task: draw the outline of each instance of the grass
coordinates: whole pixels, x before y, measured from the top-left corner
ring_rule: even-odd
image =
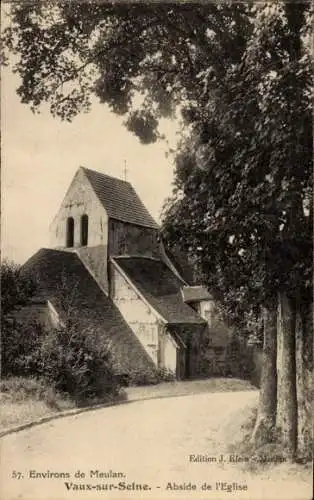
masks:
[[[44,380],[31,377],[11,377],[0,381],[0,403],[1,407],[0,422],[0,429],[3,430],[9,427],[15,426],[27,423],[45,416],[49,416],[64,410],[75,408],[75,403],[67,396],[59,393],[46,384]]]
[[[165,382],[156,385],[131,387],[126,389],[128,400],[143,399],[163,397],[180,396],[204,393],[207,392],[222,392],[256,390],[250,382],[244,380],[229,378],[213,378],[197,380]]]
[[[257,414],[257,407],[252,407],[247,415],[247,417],[243,424],[239,428],[239,432],[233,434],[233,441],[229,448],[229,452],[232,454],[236,454],[246,458],[249,461],[243,462],[243,467],[247,470],[254,472],[262,471],[274,466],[276,464],[287,462],[288,459],[279,443],[275,441],[257,447],[253,441],[252,443],[251,438]]]
[[[56,391],[41,378],[29,377],[10,377],[0,381],[0,404],[1,408],[0,419],[0,430],[2,430],[28,423],[39,419],[43,417],[52,416],[60,412],[77,408],[78,404],[67,394]],[[126,393],[122,390],[116,396],[90,399],[79,405],[79,407],[89,406],[93,406],[104,403],[121,401],[126,399]]]
[[[289,458],[281,444],[274,437],[273,442],[267,443],[257,447],[250,439],[252,434],[257,414],[257,407],[243,408],[240,413],[236,414],[226,436],[226,442],[230,443],[228,447],[229,454],[235,454],[246,459],[244,462],[237,464],[239,468],[256,476],[266,476],[275,481],[280,479],[287,480],[293,477],[295,481],[311,482],[312,473],[312,460],[305,463],[297,463]],[[247,415],[243,423],[243,414]]]
[[[47,416],[51,416],[65,410],[75,409],[77,406],[74,401],[68,396],[62,393],[57,392],[42,379],[31,377],[11,377],[0,381],[0,403],[1,407],[0,420],[0,430],[4,430],[10,427],[21,425]],[[134,400],[187,395],[196,394],[206,392],[221,392],[241,390],[254,390],[254,388],[249,382],[233,379],[212,378],[203,380],[165,382],[155,385],[131,387],[121,391],[118,395],[111,400],[112,402],[121,401],[126,399],[130,401]],[[108,399],[104,400],[95,399],[86,402],[85,406],[92,406],[110,401]]]

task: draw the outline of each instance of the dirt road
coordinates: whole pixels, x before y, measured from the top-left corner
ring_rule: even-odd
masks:
[[[309,477],[299,478],[297,483],[287,464],[276,466],[266,473],[256,476],[242,470],[237,460],[242,457],[230,456],[227,450],[228,444],[239,431],[241,423],[257,400],[257,391],[241,391],[224,393],[208,393],[136,402],[84,413],[76,416],[57,420],[6,437],[1,440],[0,500],[26,499],[30,500],[103,499],[145,498],[150,499],[187,498],[208,499],[279,499],[309,500],[311,496]]]

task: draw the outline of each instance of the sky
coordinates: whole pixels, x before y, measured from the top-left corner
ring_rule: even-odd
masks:
[[[1,239],[2,259],[9,259],[21,264],[40,248],[49,246],[49,225],[58,210],[67,189],[77,169],[82,166],[124,179],[124,161],[126,161],[127,179],[131,183],[154,218],[160,223],[160,212],[164,201],[171,193],[171,185],[173,178],[173,166],[171,158],[166,158],[165,153],[170,146],[165,143],[158,143],[151,145],[144,145],[122,125],[123,119],[110,112],[106,105],[95,103],[90,113],[78,115],[71,124],[52,117],[47,106],[43,106],[41,114],[37,115],[33,114],[28,106],[21,104],[16,92],[19,82],[18,77],[12,73],[10,69],[6,68],[1,73],[1,186]],[[166,121],[163,125],[162,131],[173,146],[176,140],[176,122]]]

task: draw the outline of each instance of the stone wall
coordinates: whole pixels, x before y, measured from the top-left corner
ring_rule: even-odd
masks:
[[[235,358],[232,349],[232,342],[234,333],[232,329],[223,318],[217,306],[213,300],[209,301],[203,301],[193,306],[207,322],[208,327],[204,336],[204,342],[202,348],[202,362],[201,360],[203,374],[209,376],[225,376],[231,373],[231,365],[233,369],[238,362],[238,351]]]
[[[156,367],[158,366],[159,356],[159,321],[149,308],[114,266],[113,264],[110,264],[110,296],[122,315],[153,361]]]
[[[108,233],[108,219],[106,211],[99,201],[82,169],[79,169],[76,174],[68,190],[57,214],[50,226],[50,244],[51,248],[66,248],[66,237],[67,219],[72,216],[74,220],[74,248],[81,247],[81,216],[85,214],[88,216],[88,247],[102,245],[107,245]]]
[[[203,337],[206,330],[206,326],[201,324],[196,325],[192,324],[178,324],[174,325],[168,325],[167,328],[170,333],[174,335],[174,338],[182,340],[186,347],[182,346],[178,340],[179,348],[177,366],[177,377],[181,379],[197,377],[201,375],[201,359],[202,355],[201,346],[203,341]]]
[[[196,309],[202,317],[202,318],[206,320],[208,327],[210,341],[212,346],[217,347],[226,347],[230,342],[232,338],[233,334],[233,330],[227,323],[223,318],[218,308],[213,300],[206,301],[202,301],[197,305]]]
[[[176,375],[177,371],[178,349],[171,335],[167,330],[167,325],[159,325],[159,367],[170,371]]]

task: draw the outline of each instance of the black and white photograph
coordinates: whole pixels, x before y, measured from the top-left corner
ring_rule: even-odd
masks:
[[[0,408],[0,500],[164,500],[181,498],[185,500],[310,500],[313,496],[313,71],[313,30],[314,4],[310,1],[200,1],[6,0],[1,4],[1,323]]]

